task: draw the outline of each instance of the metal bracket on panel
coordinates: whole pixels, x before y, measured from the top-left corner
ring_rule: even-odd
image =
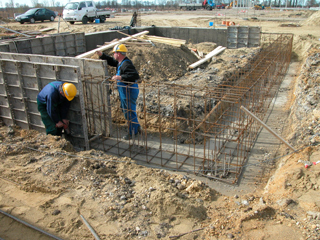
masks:
[[[57,81],[61,80],[60,79],[60,67],[58,66],[53,66],[55,73],[56,82]]]
[[[11,101],[10,101],[13,96],[10,94],[8,86],[8,82],[6,76],[6,72],[5,70],[6,66],[5,61],[1,61],[1,69],[3,80],[4,88],[7,98],[9,111],[10,111],[12,122],[13,126],[15,123],[15,115],[13,110]]]
[[[111,76],[108,76],[108,73],[106,69],[106,76],[105,80],[101,83],[101,98],[103,98],[102,90],[103,84],[106,84],[106,88],[107,96],[106,94],[107,104],[107,114],[108,124],[109,125],[105,126],[106,134],[107,132],[106,136],[110,136],[110,134],[112,130],[112,121],[111,112],[110,95],[110,91],[111,91],[109,79],[111,79]]]
[[[85,149],[88,150],[90,149],[89,142],[88,133],[87,120],[86,122],[85,106],[83,90],[83,85],[81,81],[81,75],[79,70],[78,72],[78,77],[79,81],[78,82],[80,105],[81,109],[82,125],[84,138],[85,144]]]
[[[21,71],[22,64],[19,62],[16,63],[17,68],[19,83],[20,81],[19,87],[22,94],[22,100],[24,104],[24,113],[26,114],[26,118],[28,127],[28,129],[31,129],[30,118],[30,116],[28,112],[28,108],[27,99],[28,99],[26,95],[24,84],[22,76]]]
[[[40,75],[39,72],[40,69],[38,65],[36,64],[33,65],[36,70],[35,72],[36,76],[37,83],[39,92],[41,91],[43,87],[41,81],[41,80],[39,76]]]

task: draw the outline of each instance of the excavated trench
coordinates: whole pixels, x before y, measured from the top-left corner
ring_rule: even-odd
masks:
[[[111,69],[107,73],[105,62],[93,60],[38,55],[2,54],[3,91],[1,96],[3,101],[2,116],[6,125],[17,124],[24,128],[43,130],[40,117],[37,113],[35,98],[37,92],[46,84],[57,79],[74,82],[79,90],[79,96],[73,102],[70,113],[72,135],[69,139],[77,147],[98,149],[120,156],[127,156],[146,164],[157,165],[164,168],[188,172],[233,184],[237,183],[260,128],[258,124],[239,109],[242,105],[262,120],[288,68],[292,46],[292,34],[269,34],[262,37],[262,47],[250,50],[236,49],[225,58],[217,57],[207,64],[190,72],[183,70],[196,59],[186,48],[178,49],[160,45],[156,48],[149,48],[149,54],[143,54],[147,50],[137,47],[130,56],[141,74],[142,80],[140,87],[137,112],[143,132],[127,142],[121,139],[128,127],[119,105],[118,97],[113,85],[108,79],[108,75],[112,75]],[[58,49],[56,44],[53,50],[58,54],[76,54],[83,49],[83,36],[78,34],[56,36],[55,43],[62,43],[64,47],[73,46],[75,47]],[[30,50],[25,44],[18,44],[16,50],[25,51],[43,51],[44,43],[51,46],[51,38],[37,39],[42,47],[37,49],[32,42]],[[212,47],[211,43],[202,43],[207,46]],[[8,45],[9,51],[14,46]]]
[[[130,157],[144,164],[158,165],[162,168],[194,173],[198,175],[232,184],[237,184],[252,147],[260,130],[260,125],[250,117],[240,110],[241,105],[248,109],[259,118],[263,119],[285,75],[289,65],[292,45],[292,35],[270,35],[268,40],[255,56],[250,59],[244,66],[233,72],[230,77],[227,72],[214,87],[210,87],[206,84],[199,86],[185,83],[190,83],[190,78],[184,76],[172,82],[144,81],[140,84],[140,93],[137,113],[144,132],[127,141],[121,139],[128,127],[117,101],[117,94],[111,94],[111,104],[112,120],[110,136],[101,138],[97,141],[91,141],[91,147],[118,155]],[[105,88],[112,88],[110,85]]]

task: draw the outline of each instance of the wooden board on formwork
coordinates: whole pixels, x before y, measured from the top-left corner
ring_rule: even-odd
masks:
[[[182,45],[186,44],[186,40],[170,38],[156,36],[150,35],[146,35],[140,38],[144,39],[149,40],[153,42],[161,43],[171,45],[176,47],[180,47]]]

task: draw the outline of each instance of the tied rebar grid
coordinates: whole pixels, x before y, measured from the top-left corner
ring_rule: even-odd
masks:
[[[259,52],[246,68],[239,70],[218,86],[213,88],[161,83],[151,83],[143,82],[139,84],[140,93],[137,103],[137,113],[139,122],[142,128],[141,133],[134,135],[128,140],[122,140],[123,135],[128,134],[129,124],[124,117],[124,112],[128,109],[121,109],[116,83],[109,81],[103,81],[85,80],[84,88],[86,104],[86,110],[91,148],[103,150],[108,153],[132,158],[142,164],[151,164],[174,170],[190,172],[232,184],[237,183],[260,128],[259,124],[240,110],[241,105],[245,107],[261,119],[263,119],[287,71],[290,62],[293,34],[272,34],[263,36],[263,46]],[[133,88],[130,84],[126,88]]]

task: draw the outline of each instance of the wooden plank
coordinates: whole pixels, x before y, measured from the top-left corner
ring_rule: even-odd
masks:
[[[75,57],[78,58],[88,58],[92,56],[96,51],[105,51],[107,49],[111,48],[116,45],[120,43],[124,43],[130,40],[130,39],[138,37],[149,33],[149,31],[144,31],[133,35],[129,37],[123,38],[118,41],[101,47],[79,55]]]
[[[41,32],[46,32],[57,29],[55,28],[45,28],[43,29],[38,30]]]

